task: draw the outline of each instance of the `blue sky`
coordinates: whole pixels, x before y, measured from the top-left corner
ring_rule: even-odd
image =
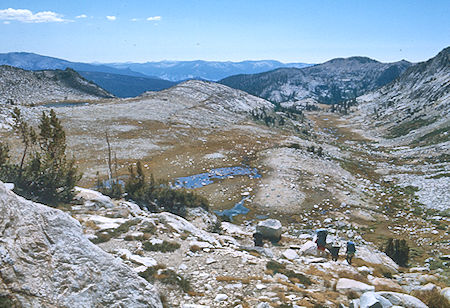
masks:
[[[25,51],[77,61],[90,62],[138,62],[166,60],[210,60],[231,61],[273,59],[285,62],[298,62],[319,63],[336,57],[367,56],[385,62],[390,62],[405,59],[415,62],[428,59],[450,44],[450,0],[421,1],[385,0],[336,0],[332,1],[304,0],[177,0],[138,0],[134,1],[116,0],[58,0],[0,0],[0,52]]]

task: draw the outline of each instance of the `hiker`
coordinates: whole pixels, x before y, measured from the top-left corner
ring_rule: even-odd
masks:
[[[328,231],[325,229],[319,229],[315,232],[317,232],[317,237],[316,241],[317,247],[318,250],[323,252],[325,251],[326,241]]]
[[[335,241],[332,245],[330,250],[331,256],[333,261],[337,261],[338,259],[340,247],[339,243]]]
[[[348,241],[347,244],[346,259],[349,265],[351,265],[352,259],[356,251],[355,244],[354,242],[350,241]]]
[[[253,235],[254,241],[255,246],[259,247],[263,247],[263,235],[261,233],[257,232],[256,231]]]

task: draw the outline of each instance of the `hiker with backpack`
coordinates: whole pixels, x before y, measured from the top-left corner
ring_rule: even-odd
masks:
[[[317,237],[316,241],[315,241],[317,245],[317,250],[318,248],[319,252],[325,252],[326,244],[326,240],[328,232],[326,229],[319,229],[315,232],[317,232]]]
[[[355,244],[354,242],[350,241],[347,242],[346,260],[347,261],[349,265],[351,265],[352,259],[356,251]]]
[[[340,247],[339,243],[336,240],[332,245],[330,249],[329,248],[331,255],[333,261],[337,261],[338,259]]]

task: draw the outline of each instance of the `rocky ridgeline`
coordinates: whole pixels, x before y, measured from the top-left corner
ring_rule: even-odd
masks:
[[[406,61],[391,63],[383,63],[364,57],[352,57],[347,59],[339,58],[328,61],[324,63],[304,68],[283,68],[259,74],[237,75],[225,78],[218,82],[234,88],[243,90],[254,95],[276,102],[296,101],[311,98],[323,103],[337,103],[346,99],[350,99],[385,85],[396,78],[412,64]]]
[[[95,100],[102,98],[112,98],[112,95],[95,84],[86,80],[77,73],[71,69],[60,70],[29,71],[9,66],[4,65],[0,67],[0,104],[28,105],[60,101],[72,101]]]
[[[190,209],[187,219],[168,213],[149,213],[130,202],[113,200],[94,191],[78,188],[78,205],[73,205],[67,213],[25,200],[15,195],[0,184],[1,229],[2,235],[0,242],[2,286],[0,295],[27,306],[55,305],[61,307],[145,307],[160,307],[156,291],[144,279],[138,278],[137,274],[154,283],[167,307],[281,307],[310,307],[319,304],[325,307],[390,307],[394,305],[406,307],[427,307],[419,299],[409,294],[416,292],[440,292],[449,298],[449,288],[441,288],[439,271],[432,271],[426,266],[400,270],[390,258],[373,248],[370,243],[358,245],[353,267],[344,260],[342,248],[340,260],[332,262],[327,254],[318,254],[312,230],[305,230],[294,236],[276,220],[247,221],[240,225],[222,222],[219,233],[210,232],[219,230],[215,216],[200,209]],[[276,238],[282,233],[281,241],[274,244],[267,240],[263,247],[254,247],[252,235],[256,230]],[[345,244],[345,238],[332,235],[330,239]],[[89,242],[88,238],[100,248]]]
[[[450,71],[450,46],[442,51],[435,57],[425,62],[419,63],[411,67],[401,76],[393,82],[375,91],[362,96],[358,98],[358,115],[357,119],[365,125],[369,125],[377,129],[378,133],[383,134],[392,139],[391,144],[409,144],[414,142],[421,145],[435,144],[447,140],[445,135],[448,130],[450,103],[450,83],[449,79]],[[438,138],[440,134],[444,134]]]

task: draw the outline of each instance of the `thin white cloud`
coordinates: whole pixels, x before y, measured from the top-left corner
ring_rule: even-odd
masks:
[[[4,21],[3,24],[10,24],[10,21]]]
[[[137,18],[132,18],[131,21],[134,22],[136,22],[140,20]]]
[[[63,15],[50,11],[45,11],[34,13],[27,9],[19,9],[7,8],[9,9],[0,10],[0,20],[13,21],[17,21],[27,23],[37,23],[60,22],[64,22],[71,21],[63,19]]]
[[[75,18],[79,19],[83,18],[87,18],[88,16],[84,14],[82,14],[75,17]]]
[[[150,21],[159,21],[163,18],[160,16],[152,16],[154,17],[149,17],[145,20]]]
[[[116,16],[106,16],[107,19],[111,21],[115,21],[117,19]]]

